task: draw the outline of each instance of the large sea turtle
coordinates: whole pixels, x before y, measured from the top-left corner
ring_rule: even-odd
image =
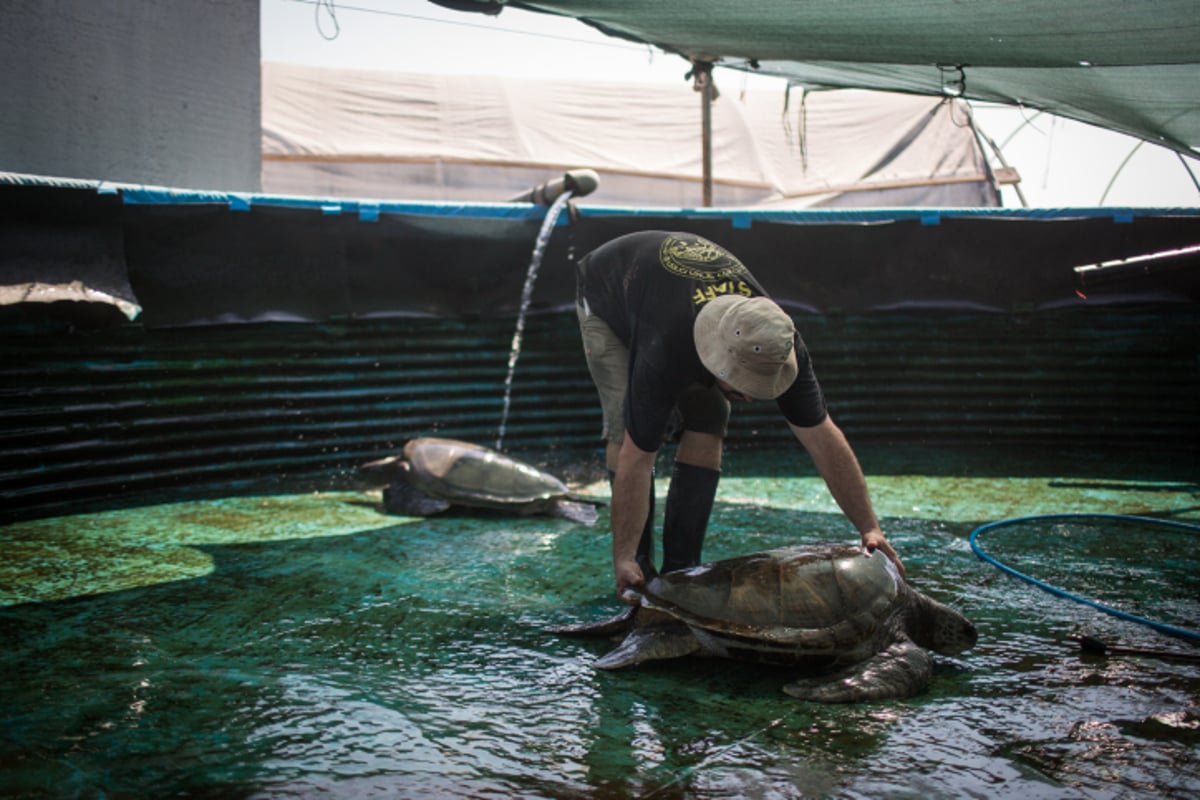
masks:
[[[499,510],[522,515],[545,514],[590,524],[598,517],[594,502],[573,496],[561,480],[528,464],[482,446],[462,441],[431,437],[419,437],[406,442],[402,454],[364,464],[359,469],[359,476],[370,485],[384,485],[383,502],[388,512],[414,516],[426,516],[442,512],[454,506]]]
[[[883,554],[868,556],[857,546],[823,544],[779,548],[661,575],[649,580],[638,595],[638,604],[617,617],[601,622],[554,628],[553,632],[577,635],[625,635],[617,647],[594,663],[598,668],[613,669],[694,654],[759,661],[796,667],[804,677],[783,687],[788,694],[808,700],[833,703],[907,697],[925,690],[932,673],[932,660],[922,647],[953,655],[976,644],[976,627],[958,612],[910,588]]]

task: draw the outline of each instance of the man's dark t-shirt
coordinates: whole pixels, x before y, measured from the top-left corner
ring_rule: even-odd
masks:
[[[680,393],[696,381],[710,387],[716,380],[702,365],[692,338],[695,317],[706,302],[725,294],[760,296],[766,294],[758,282],[732,253],[694,234],[657,231],[645,231],[618,237],[588,254],[580,262],[580,295],[590,311],[604,320],[629,350],[629,379],[624,411],[626,428],[637,447],[650,452],[658,448]],[[797,333],[795,343],[799,372],[795,382],[777,400],[785,419],[798,426],[807,427],[821,423],[826,415],[825,402],[803,342]]]

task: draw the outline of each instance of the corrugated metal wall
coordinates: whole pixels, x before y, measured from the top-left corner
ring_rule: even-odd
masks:
[[[5,511],[192,484],[258,482],[265,477],[282,480],[342,470],[399,446],[412,435],[434,432],[493,444],[497,435],[513,322],[492,320],[470,324],[440,320],[403,319],[384,322],[308,325],[269,324],[148,330],[132,325],[105,332],[84,332],[47,336],[35,329],[5,335],[1,487]],[[563,317],[533,318],[527,322],[525,350],[519,363],[506,447],[535,447],[554,442],[579,442],[596,423],[577,410],[592,405],[593,391],[575,339],[563,335]]]
[[[435,433],[491,445],[498,433],[513,320],[402,319],[337,323],[240,325],[150,330],[136,325],[89,331],[42,324],[8,325],[0,342],[3,383],[0,398],[0,506],[8,519],[200,490],[228,492],[345,484],[354,465],[397,448],[412,435]],[[941,444],[1119,447],[1195,451],[1200,442],[1200,312],[1188,305],[1074,310],[1024,316],[936,312],[804,317],[797,320],[813,354],[832,412],[852,441]],[[600,416],[571,313],[531,317],[516,375],[505,449],[520,455],[554,451],[596,458]],[[790,441],[772,402],[736,408],[730,446],[776,446]]]

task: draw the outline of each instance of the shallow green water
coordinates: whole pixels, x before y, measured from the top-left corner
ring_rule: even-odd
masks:
[[[0,529],[0,667],[5,673],[0,725],[0,792],[10,797],[751,797],[1194,797],[1200,790],[1200,664],[1143,658],[1082,656],[1066,636],[1084,632],[1121,646],[1199,650],[1146,628],[1046,594],[979,561],[966,541],[977,524],[1006,517],[1072,511],[1160,515],[1200,522],[1196,466],[1114,460],[1013,460],[921,452],[863,454],[876,505],[916,587],[966,612],[981,627],[980,645],[957,659],[939,658],[931,691],[909,700],[845,707],[804,704],[781,693],[788,671],[721,661],[689,660],[606,674],[590,667],[607,643],[547,636],[545,625],[605,616],[618,609],[609,585],[607,514],[594,529],[546,518],[456,517],[410,520],[380,514],[371,494],[342,492],[200,501],[20,523]],[[1137,613],[1200,629],[1200,563],[1194,538],[1176,530],[1060,525],[1005,530],[986,541],[989,551],[1028,571]],[[711,560],[798,541],[854,539],[816,477],[789,477],[795,454],[734,452],[728,459],[706,551]]]

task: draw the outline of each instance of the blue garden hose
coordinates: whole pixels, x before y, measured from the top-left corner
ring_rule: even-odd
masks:
[[[1118,520],[1178,528],[1193,531],[1200,531],[1200,525],[1171,520],[1119,514],[1063,513],[1012,518],[985,524],[975,529],[970,535],[970,546],[979,558],[1012,575],[1054,595],[1077,602],[1122,619],[1145,625],[1163,633],[1200,642],[1200,632],[1181,628],[1130,614],[1069,592],[1036,579],[1005,564],[984,552],[977,541],[979,535],[989,530],[1025,523],[1072,519],[1101,519]]]

